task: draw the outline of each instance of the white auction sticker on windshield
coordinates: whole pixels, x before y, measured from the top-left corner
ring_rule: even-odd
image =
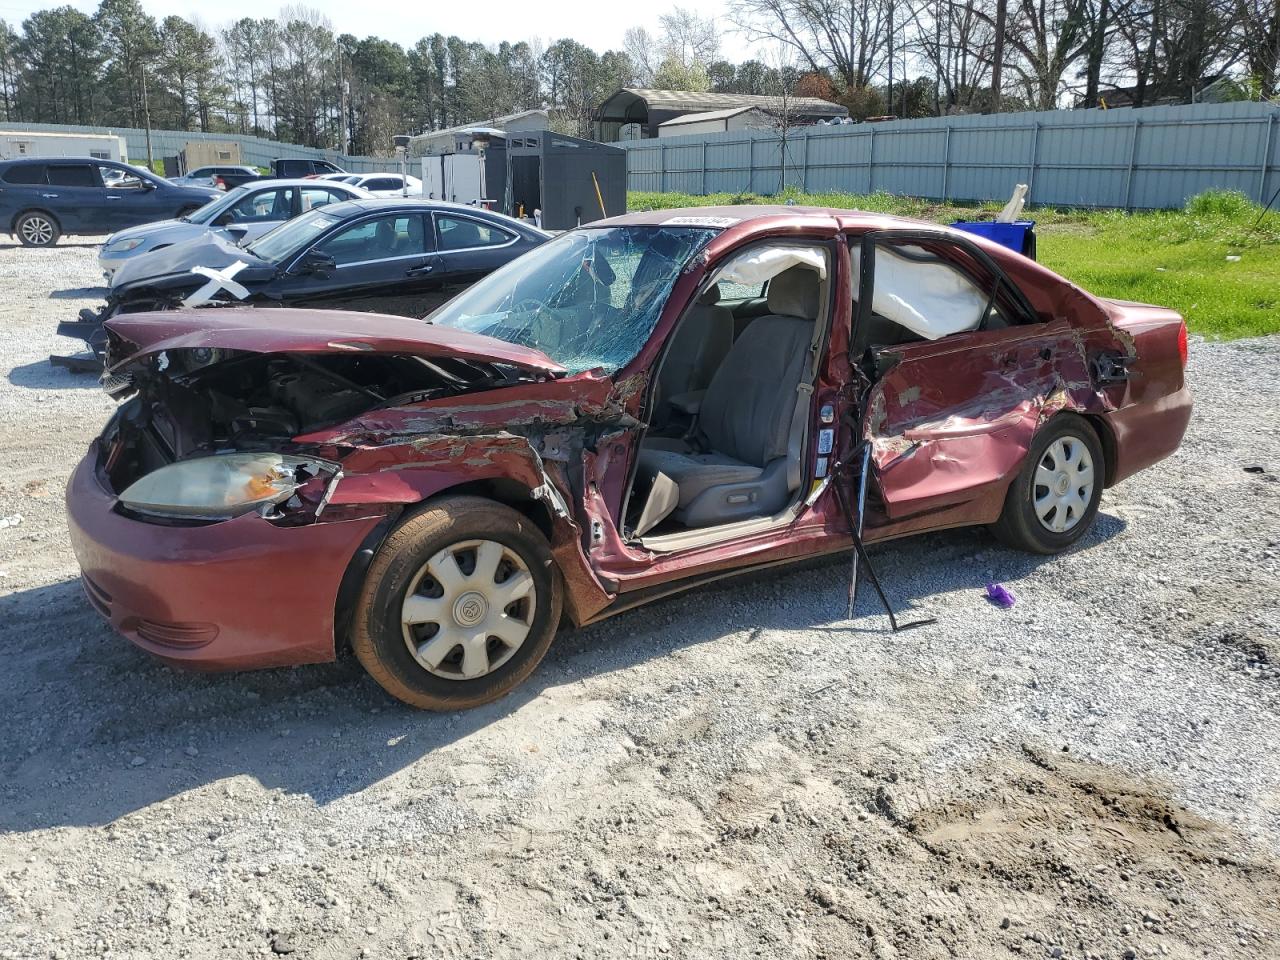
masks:
[[[663,225],[686,225],[720,227],[727,227],[739,222],[741,218],[710,216],[678,216],[664,220]]]

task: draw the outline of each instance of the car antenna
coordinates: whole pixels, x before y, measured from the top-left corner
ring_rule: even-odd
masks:
[[[890,619],[891,631],[895,633],[936,623],[937,619],[933,617],[918,620],[899,625],[890,601],[884,591],[862,539],[863,522],[868,478],[870,467],[871,444],[864,440],[861,445],[862,458],[858,492],[858,505],[856,521],[850,506],[845,482],[837,482],[836,493],[852,538],[854,550],[852,557],[846,619],[852,620],[860,570],[865,569],[866,575],[876,592]],[[847,463],[837,464],[835,471],[840,481],[847,478]]]

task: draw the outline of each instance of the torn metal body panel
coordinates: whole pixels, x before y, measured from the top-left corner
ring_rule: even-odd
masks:
[[[919,531],[997,522],[1040,437],[1063,413],[1082,416],[1103,450],[1102,479],[1112,485],[1175,450],[1191,412],[1183,381],[1185,326],[1172,310],[1098,299],[1016,253],[959,231],[872,214],[791,207],[729,207],[626,215],[566,234],[477,284],[424,323],[400,317],[307,310],[229,308],[125,314],[108,321],[109,390],[122,404],[68,488],[72,538],[91,598],[135,643],[172,661],[234,668],[327,659],[343,641],[353,593],[392,528],[454,495],[487,499],[514,509],[546,539],[567,619],[583,625],[659,596],[733,574],[826,555]],[[175,523],[127,492],[157,470],[253,453],[279,454],[284,464],[323,463],[325,470],[250,483],[271,505],[224,520]],[[901,301],[913,263],[927,263],[937,290],[965,283],[963,318],[931,318],[939,299],[911,301],[899,321],[874,311],[877,253],[888,249]],[[655,417],[660,381],[691,354],[689,329],[724,336],[727,348],[678,417]],[[687,523],[678,514],[691,492],[724,483],[731,522]],[[796,389],[774,396],[773,348],[750,346],[755,335],[790,337]],[[716,405],[742,449],[718,448],[705,410]],[[782,499],[753,503],[771,466],[786,465]],[[755,429],[778,435],[760,463],[747,460]],[[687,473],[645,474],[655,452]]]

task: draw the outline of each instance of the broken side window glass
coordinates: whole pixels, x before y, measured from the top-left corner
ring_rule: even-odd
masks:
[[[488,276],[431,314],[431,323],[471,331],[540,350],[573,373],[600,367],[611,374],[631,360],[646,343],[681,271],[718,231],[710,228],[634,226],[576,230],[544,245]]]

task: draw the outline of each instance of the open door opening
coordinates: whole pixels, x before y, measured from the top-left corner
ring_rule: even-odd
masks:
[[[533,219],[536,211],[542,210],[541,184],[541,159],[535,155],[513,155],[510,160],[512,187],[511,215],[524,219]]]
[[[648,405],[649,430],[641,440],[631,493],[627,500],[626,532],[650,549],[671,550],[715,542],[788,518],[800,500],[810,468],[806,445],[814,419],[814,385],[830,320],[831,250],[812,243],[771,241],[743,249],[710,275],[674,329],[652,379]]]
[[[850,356],[870,383],[862,414],[862,438],[870,445],[871,487],[865,519],[867,526],[906,521],[915,516],[953,509],[956,523],[990,522],[983,512],[996,509],[1049,400],[1061,387],[1055,360],[1062,331],[1037,314],[1022,293],[986,253],[965,239],[927,231],[876,231],[856,241],[850,252],[858,282]]]

